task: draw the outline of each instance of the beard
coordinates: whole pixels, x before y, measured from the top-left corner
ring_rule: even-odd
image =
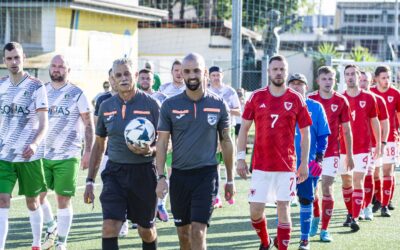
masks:
[[[148,91],[150,89],[150,85],[144,85],[146,86],[140,85],[141,90],[146,91]]]
[[[270,79],[270,81],[274,86],[279,87],[283,85],[284,83],[285,85],[285,80],[283,79]]]
[[[56,76],[54,74],[50,74],[50,77],[53,82],[64,82],[66,78],[65,75],[58,74],[60,75]]]
[[[187,82],[185,81],[186,88],[187,88],[192,91],[195,91],[200,87],[201,83],[199,79],[191,79]],[[193,83],[193,81],[194,80],[197,82]],[[188,83],[189,82],[191,83]]]

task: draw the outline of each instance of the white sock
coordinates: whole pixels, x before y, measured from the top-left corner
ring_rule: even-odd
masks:
[[[5,249],[5,245],[6,239],[8,232],[8,220],[9,208],[0,208],[0,250],[4,250]]]
[[[71,206],[67,208],[63,209],[58,209],[57,212],[57,217],[58,237],[58,243],[66,243],[67,239],[72,223],[73,214],[73,210]]]
[[[41,207],[40,207],[34,211],[30,211],[29,209],[29,216],[31,227],[33,237],[33,241],[32,246],[41,246],[41,237],[43,226],[43,213]]]
[[[51,206],[47,200],[41,205],[43,213],[43,220],[44,224],[47,228],[48,233],[49,232],[51,232],[55,229],[54,228],[56,225],[52,211],[52,210]]]

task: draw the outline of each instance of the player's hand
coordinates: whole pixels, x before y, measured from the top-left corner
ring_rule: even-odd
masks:
[[[248,173],[249,175],[249,170],[247,165],[245,161],[246,160],[237,160],[237,164],[236,169],[237,172],[240,177],[246,180],[247,178]]]
[[[384,147],[382,144],[382,147],[378,142],[376,145],[374,154],[373,159],[377,160],[378,158],[382,156],[381,146],[382,148]]]
[[[149,145],[148,144],[144,144],[144,147],[140,147],[139,145],[127,143],[128,148],[134,153],[140,155],[147,155],[151,153],[151,149]]]
[[[298,169],[297,170],[296,174],[297,178],[297,182],[298,184],[303,182],[307,179],[309,174],[308,170],[308,166],[305,164],[301,163]]]
[[[314,160],[313,160],[309,163],[308,167],[309,165],[309,172],[312,177],[319,177],[321,175],[322,171],[322,167],[320,163]]]
[[[381,144],[381,156],[383,157],[385,153],[385,152],[386,145],[385,144]]]
[[[168,192],[168,184],[165,178],[162,178],[157,181],[156,192],[157,197],[163,200]]]
[[[23,158],[28,159],[32,157],[36,152],[38,148],[38,144],[36,143],[32,143],[28,145],[27,145],[23,151],[22,156]]]
[[[233,199],[233,198],[236,192],[236,189],[234,184],[233,182],[231,183],[226,183],[224,187],[225,193],[225,200],[229,202],[234,200]]]
[[[89,204],[95,203],[94,202],[95,197],[94,192],[94,185],[92,184],[86,184],[86,186],[84,194],[84,203]]]
[[[81,159],[80,165],[82,170],[84,170],[88,169],[89,165],[90,156],[90,152],[87,152],[85,151]]]
[[[354,169],[354,161],[352,155],[351,157],[347,156],[346,155],[347,170],[350,171]]]

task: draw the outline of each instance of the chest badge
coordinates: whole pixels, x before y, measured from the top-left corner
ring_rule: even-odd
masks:
[[[393,102],[394,98],[393,96],[388,96],[388,100],[390,103]]]
[[[366,104],[366,101],[360,101],[359,104],[361,108],[364,108]]]
[[[331,105],[331,110],[334,112],[336,112],[337,108],[338,110],[338,105],[334,104]]]
[[[215,114],[209,114],[208,113],[207,118],[208,123],[212,126],[216,124],[217,122],[217,115]]]
[[[284,106],[287,111],[289,111],[292,107],[293,106],[291,102],[284,102]]]

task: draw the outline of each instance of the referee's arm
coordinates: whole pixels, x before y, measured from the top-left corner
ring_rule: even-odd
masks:
[[[158,176],[156,192],[157,196],[162,199],[166,194],[168,191],[168,185],[166,181],[166,176],[164,176],[164,173],[166,158],[170,136],[170,132],[164,131],[158,131],[158,136],[156,146],[156,165]]]

